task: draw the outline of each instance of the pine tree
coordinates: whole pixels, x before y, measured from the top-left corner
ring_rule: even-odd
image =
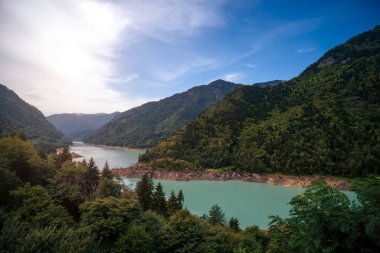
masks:
[[[178,208],[181,209],[183,208],[184,196],[182,190],[180,190],[177,196]]]
[[[175,212],[179,210],[178,206],[178,201],[176,196],[174,192],[175,191],[171,191],[171,194],[168,200],[168,203],[167,208],[170,214],[174,214]]]
[[[88,198],[94,198],[95,196],[96,191],[99,184],[100,178],[100,173],[98,168],[93,158],[91,158],[87,166],[87,172],[85,177],[86,187],[86,194]]]
[[[219,224],[224,226],[224,225],[226,222],[225,216],[220,207],[216,204],[212,206],[209,212],[209,217],[208,221],[212,224],[214,225]]]
[[[151,208],[152,206],[153,185],[153,183],[151,179],[148,174],[144,174],[140,181],[138,182],[137,183],[136,188],[136,192],[141,206],[143,210],[147,210]]]
[[[231,217],[229,222],[229,226],[234,232],[238,232],[240,231],[240,227],[239,220],[237,218]]]
[[[153,197],[152,204],[153,202],[152,209],[158,213],[163,214],[161,215],[167,216],[167,208],[165,194],[162,187],[161,183],[158,183],[156,187],[154,194],[153,192]]]
[[[55,159],[55,167],[58,169],[60,169],[63,163],[67,161],[72,161],[72,159],[69,148],[68,147],[64,147],[61,153],[58,154]]]
[[[112,179],[113,177],[113,175],[108,163],[108,161],[106,161],[106,162],[101,173],[101,178],[104,179]]]

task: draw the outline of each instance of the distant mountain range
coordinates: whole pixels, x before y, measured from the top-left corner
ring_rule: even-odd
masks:
[[[227,94],[235,89],[239,85],[234,83],[221,80],[216,80],[207,85],[196,86],[186,91],[155,102],[150,102],[122,113],[116,118],[97,130],[91,135],[84,140],[89,143],[133,147],[151,147],[161,140],[167,137],[184,124],[197,117],[202,111],[222,98]]]
[[[262,87],[252,86],[241,86],[204,112],[200,116],[177,131],[170,137],[162,141],[141,157],[139,161],[148,162],[154,166],[175,169],[191,167],[239,169],[259,173],[276,171],[291,174],[306,174],[321,173],[350,176],[364,176],[371,173],[380,173],[380,25],[372,30],[359,35],[329,51],[297,77],[283,84]]]
[[[69,138],[73,140],[81,140],[85,137],[92,133],[97,129],[106,124],[116,116],[120,114],[119,112],[115,112],[110,114],[102,113],[91,114],[69,113],[56,114],[48,116],[47,118],[54,126],[65,134]]]
[[[64,135],[53,126],[38,109],[23,100],[14,92],[5,86],[0,84],[0,130],[5,134],[18,133],[16,134],[24,133],[26,137],[34,143],[37,147],[47,149],[53,149],[53,148],[69,144],[71,142],[63,136]]]
[[[240,85],[222,80],[217,80],[208,84],[194,87],[186,91],[155,102],[150,102],[122,113],[117,117],[84,139],[88,143],[130,147],[137,148],[144,148],[151,147],[170,135],[185,124],[194,119],[207,108],[215,103]],[[270,86],[285,82],[280,80],[254,84],[260,86]]]

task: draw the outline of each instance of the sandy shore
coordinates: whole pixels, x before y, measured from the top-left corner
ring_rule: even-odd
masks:
[[[324,179],[328,185],[340,190],[350,190],[350,179],[330,176],[297,176],[278,174],[259,174],[246,172],[228,171],[224,171],[213,169],[202,170],[198,169],[187,169],[179,171],[167,170],[153,168],[145,164],[138,163],[126,168],[122,168],[112,169],[120,175],[132,178],[141,178],[146,173],[150,173],[153,178],[157,179],[182,181],[197,180],[213,180],[217,181],[238,180],[250,182],[267,183],[275,185],[280,185],[290,187],[300,187],[304,188],[310,185],[313,180],[320,179]]]

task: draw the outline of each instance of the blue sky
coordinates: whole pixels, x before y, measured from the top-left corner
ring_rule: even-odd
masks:
[[[357,34],[370,29],[380,23],[380,1],[264,1],[224,0],[210,1],[148,0],[143,1],[51,0],[20,1],[0,0],[0,82],[17,92],[23,98],[47,114],[66,112],[81,112],[86,113],[123,111],[148,101],[160,99],[219,78],[245,84],[249,84],[277,79],[287,80],[296,76],[328,50]]]

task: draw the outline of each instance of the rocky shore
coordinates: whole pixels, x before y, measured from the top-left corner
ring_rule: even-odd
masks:
[[[149,173],[154,179],[173,180],[181,181],[198,180],[212,180],[216,181],[237,180],[250,182],[265,183],[290,187],[308,187],[312,181],[318,179],[323,179],[331,186],[340,190],[349,190],[350,188],[349,179],[329,176],[319,176],[315,175],[311,176],[297,176],[278,174],[277,173],[271,174],[259,174],[246,172],[230,171],[224,171],[213,169],[202,170],[200,169],[187,169],[179,171],[159,169],[150,167],[149,165],[138,163],[126,168],[118,168],[112,169],[121,176],[125,176],[131,178],[141,178],[145,173]]]

